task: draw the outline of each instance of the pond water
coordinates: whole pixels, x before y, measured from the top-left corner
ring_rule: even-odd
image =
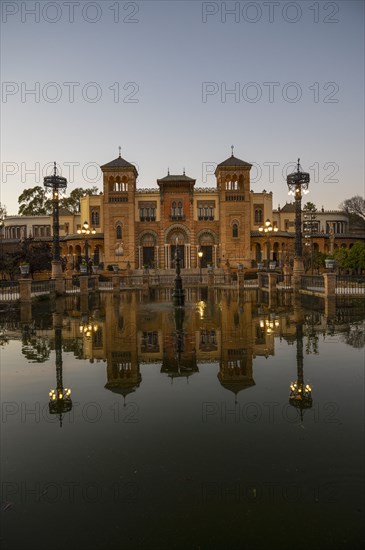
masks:
[[[328,313],[319,302],[294,303],[290,295],[282,297],[274,308],[257,291],[233,292],[203,291],[189,294],[184,308],[173,308],[169,292],[151,295],[140,292],[96,295],[86,302],[75,295],[52,302],[39,302],[18,311],[3,310],[0,325],[2,422],[1,427],[1,542],[4,549],[156,549],[275,548],[352,549],[363,547],[364,483],[364,349],[365,341],[364,302],[346,300]]]

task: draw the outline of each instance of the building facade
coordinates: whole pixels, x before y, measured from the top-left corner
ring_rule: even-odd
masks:
[[[138,174],[136,167],[120,157],[102,166],[103,180],[103,194],[100,198],[103,221],[104,249],[104,263],[116,264],[124,268],[128,263],[132,269],[139,269],[146,266],[164,269],[173,268],[176,247],[182,262],[182,267],[187,269],[199,267],[198,251],[202,251],[201,266],[205,267],[210,264],[214,267],[218,267],[228,261],[234,265],[241,262],[248,268],[251,264],[251,209],[250,176],[251,164],[232,156],[218,165],[215,174],[217,183],[214,189],[196,189],[196,180],[184,174],[174,175],[169,173],[164,177],[157,180],[157,187],[149,189],[137,189],[136,182]],[[85,197],[82,202],[81,213],[90,216],[90,198]]]
[[[294,203],[287,203],[284,207],[273,210],[273,194],[264,190],[260,193],[250,190],[250,173],[252,165],[234,156],[233,151],[230,157],[218,164],[215,172],[216,184],[214,188],[201,188],[196,186],[196,180],[184,174],[176,175],[168,174],[158,180],[155,188],[137,189],[138,172],[135,166],[120,156],[101,166],[103,178],[103,191],[98,195],[89,195],[81,198],[81,213],[72,214],[64,209],[60,210],[60,238],[63,256],[73,257],[73,266],[85,253],[85,238],[76,232],[86,220],[96,233],[87,237],[89,254],[96,264],[103,262],[104,266],[117,265],[121,268],[141,269],[146,267],[160,269],[172,269],[177,248],[183,269],[196,269],[210,265],[218,269],[229,265],[234,268],[239,264],[249,268],[264,260],[273,260],[282,266],[294,253]],[[347,213],[339,211],[327,211],[323,209],[313,214],[311,218],[310,245],[321,252],[332,253],[337,246],[350,247],[357,240],[365,237],[350,233]],[[34,217],[9,216],[4,219],[2,238],[14,242],[31,235],[34,239],[51,240],[51,216]],[[277,231],[265,237],[258,229],[269,219]],[[303,215],[303,231],[308,228]]]

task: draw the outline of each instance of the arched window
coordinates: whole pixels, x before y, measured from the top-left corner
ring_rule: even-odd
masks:
[[[232,237],[234,238],[238,237],[238,226],[235,222],[232,227]]]
[[[116,228],[116,238],[118,239],[122,239],[122,229],[121,225],[118,225]]]
[[[175,217],[176,215],[176,202],[174,201],[172,202],[171,213],[172,217]]]
[[[183,214],[183,210],[182,203],[180,200],[178,203],[178,216],[180,216],[180,218]]]

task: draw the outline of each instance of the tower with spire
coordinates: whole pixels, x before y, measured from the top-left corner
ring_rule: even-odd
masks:
[[[252,165],[234,156],[234,147],[232,144],[231,149],[231,156],[219,164],[218,164],[215,172],[220,208],[220,225],[219,229],[221,250],[221,259],[224,263],[229,259],[230,264],[243,263],[244,267],[250,267],[250,238],[251,218],[250,195],[250,172]]]
[[[121,156],[121,147],[119,146],[119,154],[117,158],[101,166],[103,177],[103,194],[104,234],[104,260],[106,264],[111,264],[116,263],[116,257],[121,251],[128,256],[132,258],[131,266],[135,267],[134,257],[135,243],[135,204],[136,182],[138,175],[136,167]]]

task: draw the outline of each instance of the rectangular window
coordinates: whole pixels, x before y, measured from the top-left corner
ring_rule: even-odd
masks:
[[[198,212],[198,220],[201,221],[214,221],[215,211],[215,201],[203,201],[199,200],[197,204]]]
[[[157,203],[154,201],[144,201],[138,203],[139,211],[139,220],[142,222],[152,222],[156,221],[156,213]]]
[[[257,225],[261,225],[263,222],[263,216],[264,208],[263,204],[254,204],[254,224]]]

